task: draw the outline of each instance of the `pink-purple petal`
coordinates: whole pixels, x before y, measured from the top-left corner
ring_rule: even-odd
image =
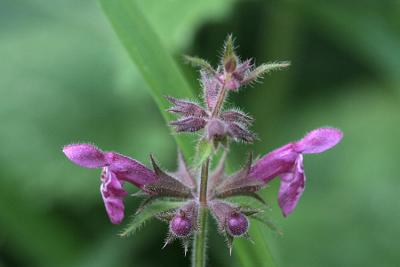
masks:
[[[95,168],[104,167],[106,164],[104,154],[101,150],[94,146],[90,144],[71,144],[63,147],[63,152],[69,160],[78,165],[83,167],[90,168]]]
[[[122,182],[118,180],[115,174],[106,167],[103,169],[102,176],[102,183],[100,189],[106,210],[110,220],[114,224],[120,224],[124,217],[124,207],[123,198],[127,195],[127,191],[124,190],[122,186]]]
[[[296,150],[300,153],[308,154],[319,153],[323,152],[333,147],[341,141],[343,134],[339,129],[333,128],[320,128],[314,130],[310,132],[302,139],[294,144]]]
[[[286,173],[281,176],[281,180],[278,199],[278,202],[284,216],[288,216],[295,208],[304,190],[305,184],[305,177],[303,165],[303,156],[299,155],[298,159],[297,159],[292,172]]]
[[[155,181],[156,177],[155,173],[140,162],[123,155],[113,152],[106,153],[106,158],[109,168],[116,176],[120,180],[126,181],[131,183],[135,185],[140,188],[147,184]]]
[[[254,179],[262,180],[266,183],[271,180],[275,177],[282,174],[290,171],[293,165],[299,154],[293,150],[293,144],[290,143],[271,152],[259,159],[252,167],[250,171],[249,176]]]

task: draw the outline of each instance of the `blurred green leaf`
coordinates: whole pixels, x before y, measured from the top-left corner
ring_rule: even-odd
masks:
[[[103,10],[108,17],[115,31],[146,81],[157,104],[166,120],[169,121],[172,117],[164,111],[169,107],[168,101],[165,100],[164,96],[171,95],[178,97],[194,97],[189,87],[173,59],[151,27],[144,16],[136,5],[134,1],[130,0],[118,0],[114,1],[108,0],[100,0]],[[185,155],[188,156],[191,152],[190,148],[191,140],[183,135],[175,135],[175,139]]]
[[[265,226],[258,222],[253,220],[252,224],[249,230],[249,234],[254,243],[250,242],[247,240],[241,239],[235,240],[233,252],[236,256],[237,255],[242,265],[246,267],[260,267],[258,266],[267,267],[272,267],[276,266],[273,259],[268,246],[266,242]]]
[[[288,266],[304,266],[317,267],[326,264],[330,266],[396,266],[394,258],[397,252],[397,239],[389,236],[400,236],[400,213],[394,211],[400,210],[398,198],[399,179],[397,174],[398,164],[398,149],[400,145],[400,112],[399,97],[389,94],[383,94],[374,90],[370,83],[355,83],[331,89],[335,91],[346,92],[306,107],[302,110],[292,110],[281,131],[288,133],[304,132],[321,125],[333,125],[343,130],[344,138],[338,146],[331,150],[317,156],[309,155],[304,158],[307,179],[306,190],[294,213],[289,218],[281,220],[286,234],[284,239],[278,240],[279,246],[284,253],[290,252],[290,257],[282,256],[282,263]],[[312,258],[303,255],[309,251],[313,251]],[[381,89],[390,92],[392,88]],[[378,254],[378,257],[368,256]],[[307,247],[301,246],[307,243]]]
[[[193,0],[169,0],[165,1],[153,0],[131,0],[134,1],[146,17],[149,23],[165,45],[169,51],[180,51],[185,47],[193,40],[198,29],[206,22],[214,21],[218,18],[228,14],[233,9],[234,5],[233,4],[239,0],[226,0],[222,1],[208,0],[203,0],[199,1]]]
[[[75,257],[80,254],[79,243],[78,239],[67,233],[66,228],[66,224],[42,212],[39,215],[37,210],[33,209],[31,205],[22,198],[15,194],[15,184],[3,183],[1,187],[0,202],[0,229],[7,229],[5,233],[13,249],[13,255],[24,255],[24,260],[29,259],[29,265],[46,267],[57,266],[65,266],[71,263]]]
[[[283,233],[281,229],[271,220],[271,218],[264,213],[265,214],[258,214],[251,216],[256,220],[257,220],[262,223],[270,229],[270,230],[279,235],[282,235]]]
[[[378,70],[383,77],[391,79],[398,82],[400,73],[400,51],[399,47],[400,39],[400,27],[388,27],[389,14],[379,12],[379,7],[384,7],[386,11],[391,10],[396,10],[397,1],[389,1],[378,5],[378,2],[365,2],[356,3],[344,1],[340,2],[307,0],[295,3],[297,5],[313,18],[319,21],[313,25],[321,29],[319,30],[335,40],[336,42],[344,46],[359,56],[360,60],[364,60],[372,68]],[[351,8],[357,5],[360,11],[356,12]]]

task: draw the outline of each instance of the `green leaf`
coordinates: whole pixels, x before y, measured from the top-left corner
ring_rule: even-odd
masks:
[[[146,19],[134,2],[130,0],[100,0],[101,5],[105,13],[109,19],[115,31],[128,52],[128,53],[142,75],[149,87],[153,97],[161,111],[165,110],[169,107],[169,103],[164,98],[165,95],[172,95],[175,97],[189,97],[193,98],[193,94],[190,88],[172,57],[167,51],[158,37],[150,26]],[[186,135],[174,135],[176,141],[186,157],[190,155],[191,139]],[[168,121],[172,118],[170,114],[162,112],[164,118]]]
[[[22,254],[25,259],[29,258],[30,262],[36,266],[66,266],[74,261],[74,257],[80,253],[79,246],[81,239],[77,238],[72,238],[73,234],[69,232],[66,224],[47,214],[39,213],[41,215],[37,217],[38,209],[32,203],[28,202],[23,198],[15,194],[15,185],[2,181],[0,200],[0,228],[5,230],[4,235],[8,240],[7,242],[16,255]],[[29,222],[26,221],[29,217]]]
[[[179,207],[184,203],[180,201],[167,201],[163,200],[161,201],[155,201],[147,205],[138,213],[133,216],[133,218],[126,228],[123,231],[120,235],[121,236],[127,236],[135,233],[144,223],[158,214],[175,209]]]
[[[320,2],[307,0],[296,3],[302,9],[320,22],[314,25],[331,38],[334,38],[340,45],[344,45],[346,49],[359,56],[360,60],[365,61],[370,67],[375,68],[384,76],[397,82],[399,76],[400,62],[398,59],[400,55],[399,44],[400,40],[398,27],[390,28],[385,20],[387,16],[382,16],[378,8],[373,9],[368,5],[360,5],[360,12],[352,12],[350,7],[354,4],[346,1],[333,3],[329,1]],[[395,10],[396,1],[388,1],[385,10]]]
[[[235,241],[233,252],[238,257],[240,261],[242,266],[251,267],[275,267],[275,264],[268,246],[266,242],[265,229],[259,222],[253,221],[249,231],[250,236],[254,242],[254,244],[244,239],[239,239]]]
[[[283,233],[281,229],[264,213],[260,213],[252,215],[250,217],[262,223],[266,226],[272,231],[276,233],[281,236],[283,235]]]
[[[195,1],[181,0],[170,0],[166,1],[154,0],[133,0],[146,16],[149,23],[157,34],[163,41],[169,51],[179,51],[191,44],[194,39],[199,28],[203,27],[204,23],[211,21],[215,21],[224,16],[233,10],[235,2],[239,2],[236,0],[226,0],[222,1],[208,0]]]

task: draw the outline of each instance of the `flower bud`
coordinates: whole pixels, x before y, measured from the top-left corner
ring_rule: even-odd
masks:
[[[225,72],[229,73],[233,73],[236,69],[237,65],[237,61],[236,56],[232,55],[230,55],[230,56],[224,59],[224,66]]]
[[[248,220],[244,214],[237,212],[233,212],[227,219],[227,229],[229,234],[233,236],[240,236],[246,233],[248,229],[249,224]]]
[[[191,221],[185,214],[181,213],[176,215],[175,215],[170,222],[170,230],[175,236],[182,237],[188,236],[192,231],[193,226]]]
[[[235,49],[234,43],[232,35],[228,35],[226,40],[225,42],[223,56],[223,62],[224,68],[226,73],[233,73],[236,69],[238,61],[234,51]]]

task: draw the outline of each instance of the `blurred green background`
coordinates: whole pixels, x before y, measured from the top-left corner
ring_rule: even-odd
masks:
[[[243,90],[229,99],[257,118],[254,128],[261,138],[250,148],[260,154],[300,137],[307,131],[322,126],[331,125],[342,129],[346,136],[339,146],[324,154],[306,157],[307,188],[295,212],[288,219],[283,219],[276,204],[277,180],[264,192],[272,206],[274,219],[284,232],[283,238],[271,233],[268,238],[277,265],[282,267],[315,266],[399,266],[400,210],[399,190],[400,186],[399,165],[400,130],[400,1],[314,1],[164,0],[135,0],[169,51],[174,56],[190,82],[200,92],[195,71],[181,62],[181,54],[199,55],[216,64],[223,40],[228,33],[233,33],[239,45],[238,52],[243,58],[254,57],[257,63],[279,60],[291,60],[290,70],[268,74],[263,83]],[[123,226],[110,225],[99,192],[99,171],[82,169],[69,163],[61,152],[62,145],[74,142],[93,142],[106,150],[115,150],[148,164],[148,153],[155,153],[162,164],[171,170],[175,163],[175,143],[141,76],[123,48],[96,1],[60,0],[0,0],[0,266],[72,266],[77,267],[140,266],[188,266],[190,256],[185,258],[179,243],[161,250],[167,226],[154,220],[133,237],[122,239],[117,236]],[[212,234],[210,242],[210,267],[240,266],[235,257],[230,257],[222,239]],[[232,161],[240,164],[247,148],[237,144]],[[131,214],[139,202],[132,198],[127,203],[127,212]]]

